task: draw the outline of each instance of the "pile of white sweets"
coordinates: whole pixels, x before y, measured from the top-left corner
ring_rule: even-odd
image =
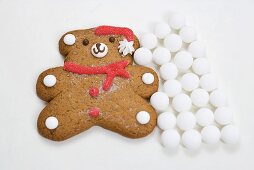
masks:
[[[228,108],[226,98],[223,92],[217,86],[217,79],[211,71],[210,64],[206,56],[205,46],[197,38],[197,34],[195,29],[186,25],[186,20],[184,16],[180,14],[173,14],[170,18],[168,23],[160,23],[155,26],[154,33],[146,33],[141,36],[140,40],[141,48],[137,49],[134,55],[134,59],[137,64],[147,66],[153,62],[158,70],[161,81],[162,87],[160,87],[161,91],[153,94],[150,100],[152,106],[156,109],[159,114],[157,123],[159,128],[163,131],[161,135],[161,143],[166,147],[170,149],[177,149],[180,143],[186,148],[191,150],[199,148],[202,142],[209,144],[216,144],[221,140],[227,144],[236,144],[239,140],[239,129],[232,124],[233,118],[232,111]],[[158,45],[161,40],[162,45]]]

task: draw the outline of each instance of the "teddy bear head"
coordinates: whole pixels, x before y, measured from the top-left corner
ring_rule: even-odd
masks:
[[[133,63],[133,58],[132,56],[134,52],[139,46],[139,42],[137,38],[133,33],[131,29],[123,27],[103,26],[98,27],[89,29],[81,30],[70,31],[63,35],[59,41],[59,48],[60,52],[65,58],[65,62],[71,62],[79,64],[85,66],[100,66],[109,64],[120,61],[125,60],[129,61],[129,63]]]

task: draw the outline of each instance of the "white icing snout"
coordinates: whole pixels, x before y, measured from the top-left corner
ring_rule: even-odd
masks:
[[[97,43],[93,45],[91,49],[91,53],[96,57],[98,58],[102,58],[105,57],[108,52],[108,48],[106,44],[102,43]]]

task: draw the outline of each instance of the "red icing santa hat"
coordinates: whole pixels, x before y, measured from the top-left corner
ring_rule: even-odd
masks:
[[[122,35],[126,38],[124,40],[119,42],[121,44],[118,47],[120,53],[123,53],[124,56],[128,54],[132,54],[134,51],[135,50],[133,46],[134,42],[134,34],[132,30],[128,28],[124,27],[105,26],[100,26],[95,29],[95,34],[98,35]]]

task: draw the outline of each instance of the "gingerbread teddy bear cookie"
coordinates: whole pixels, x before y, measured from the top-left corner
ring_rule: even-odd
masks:
[[[107,26],[98,26],[100,27],[89,29],[72,31],[63,35],[59,42],[59,47],[60,53],[65,57],[64,66],[49,69],[45,71],[39,76],[36,87],[37,93],[40,98],[49,103],[42,111],[39,116],[37,124],[39,133],[46,138],[56,141],[62,141],[80,133],[94,126],[99,126],[130,138],[140,138],[146,136],[152,132],[156,125],[157,114],[154,108],[150,105],[148,100],[152,94],[158,90],[158,76],[152,69],[143,66],[133,65],[133,53],[139,46],[139,42],[132,30],[128,28]]]

